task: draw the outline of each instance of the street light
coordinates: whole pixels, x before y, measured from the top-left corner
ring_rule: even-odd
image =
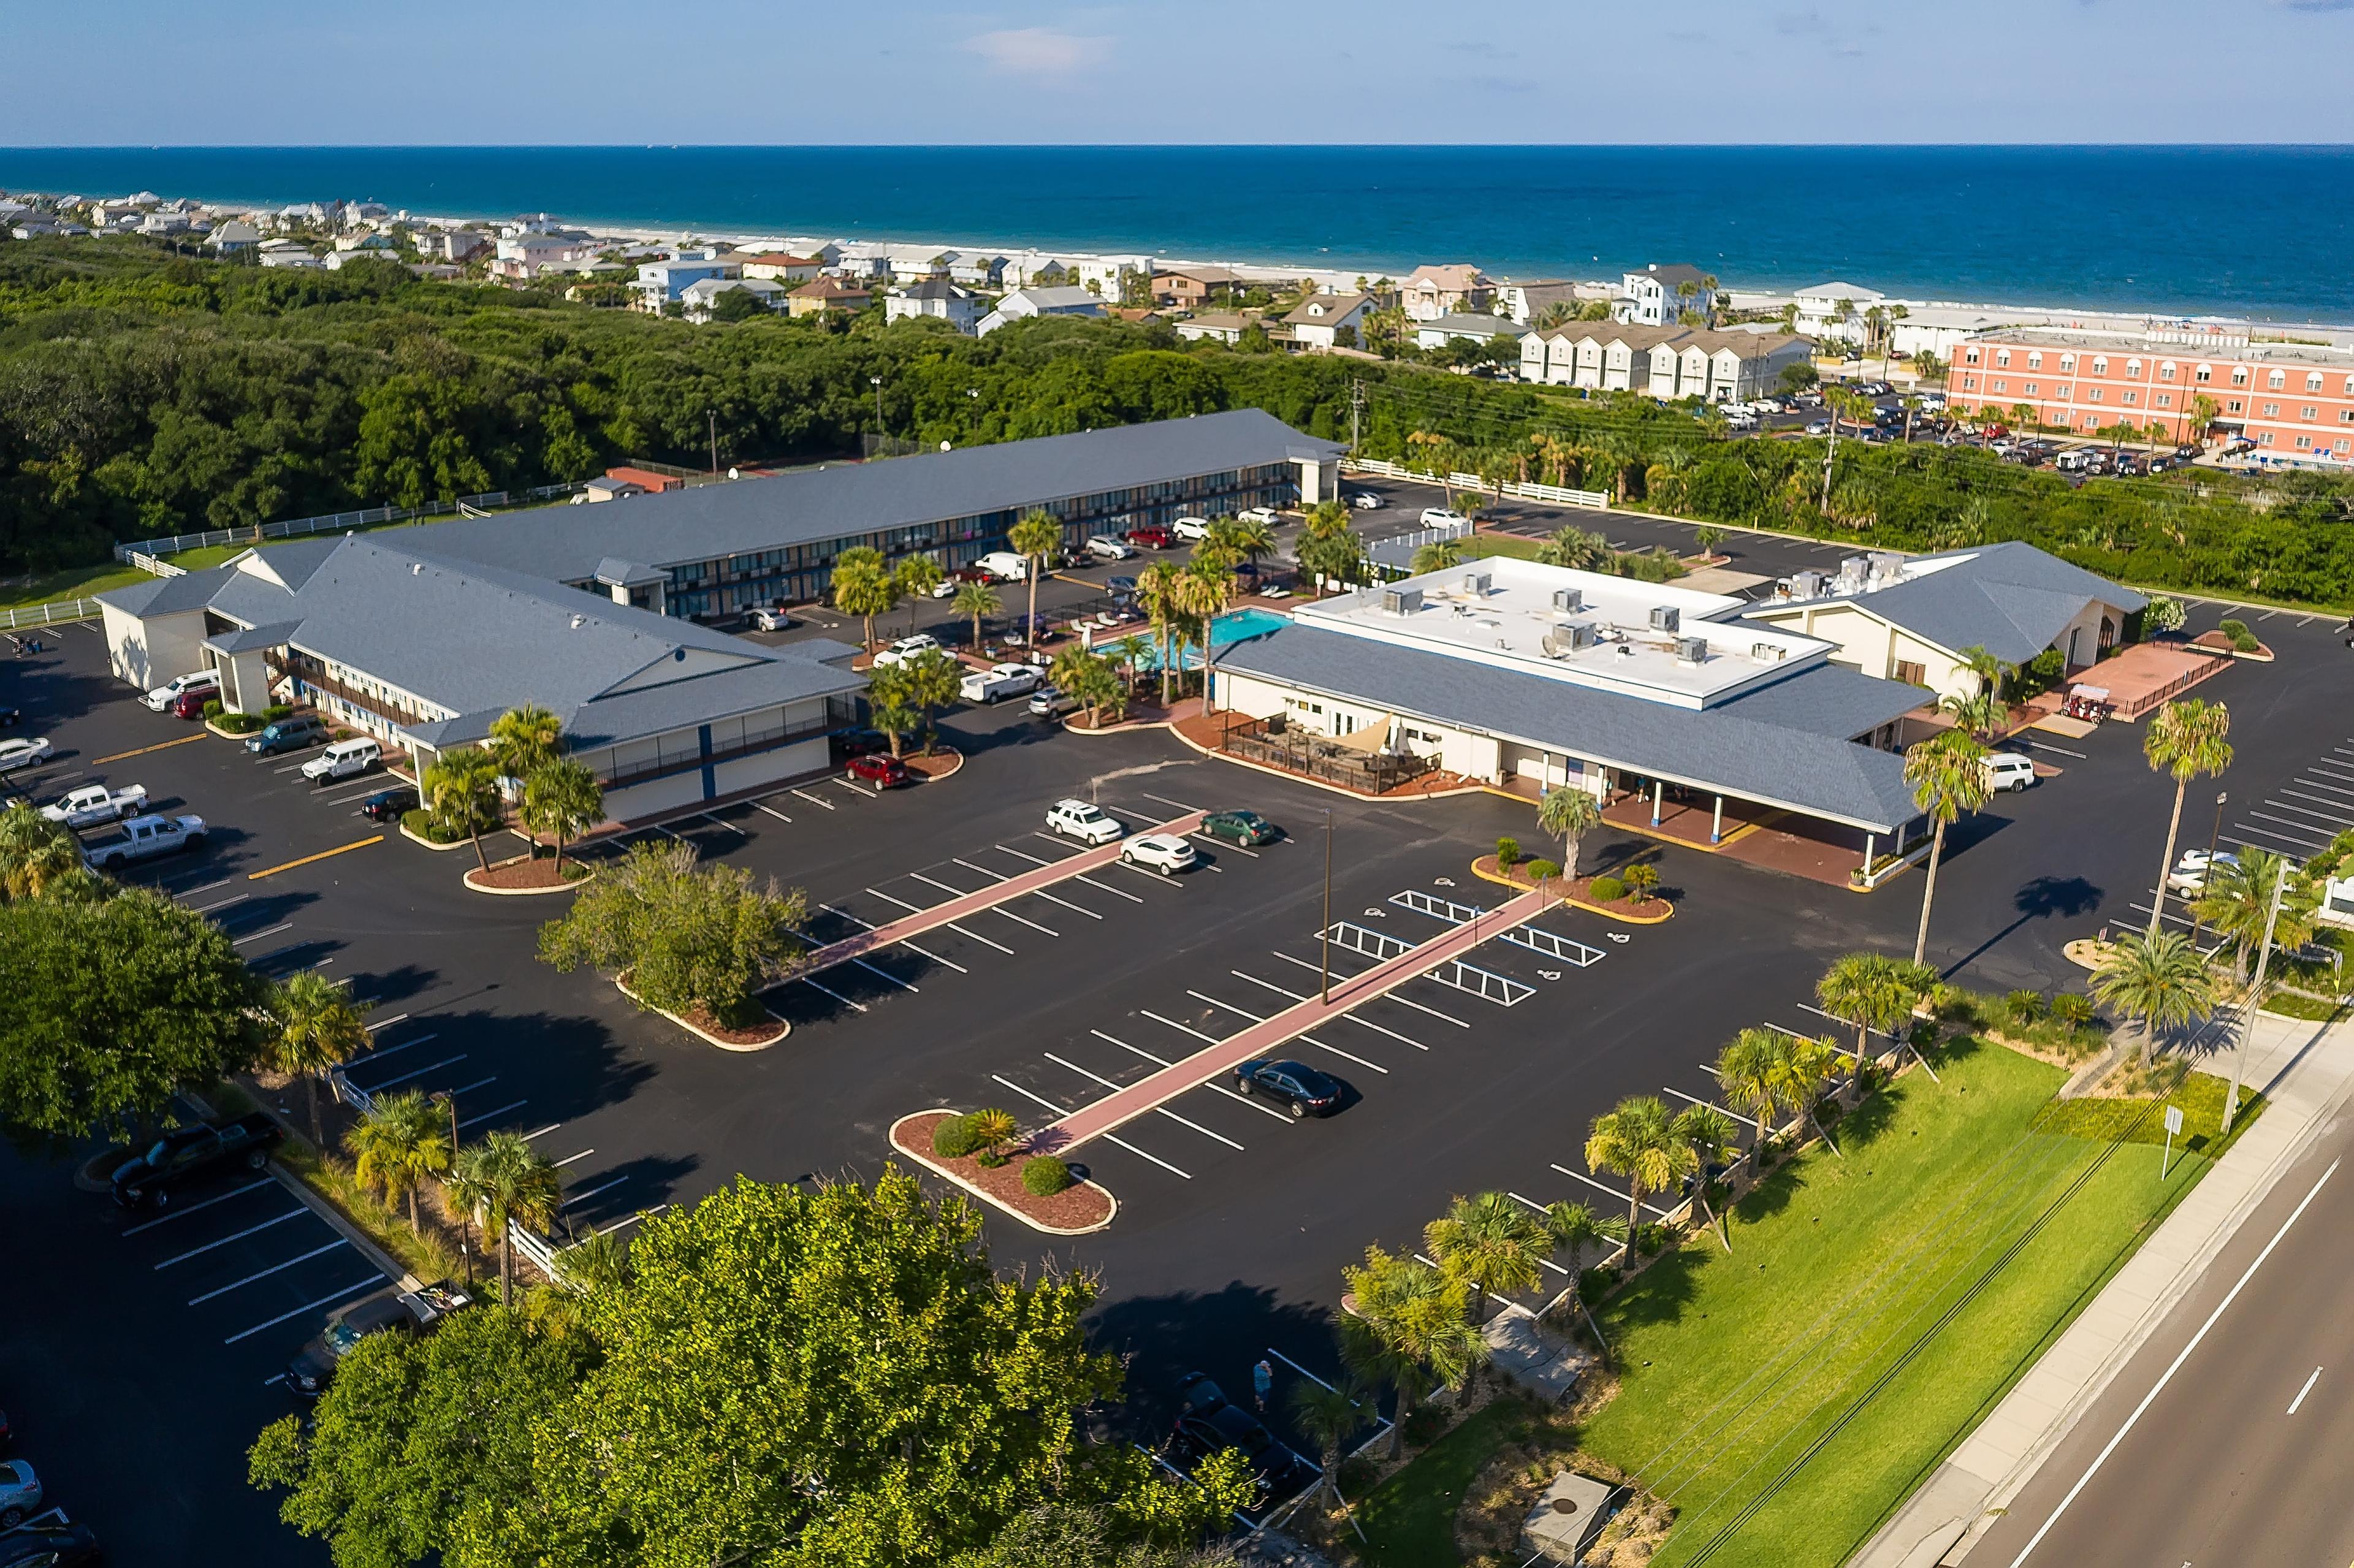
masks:
[[[1325,859],[1322,903],[1323,917],[1320,936],[1320,1002],[1329,1005],[1331,975],[1330,954],[1332,830],[1332,815],[1329,806],[1325,810]]]
[[[2216,845],[2220,835],[2220,821],[2228,796],[2226,791],[2219,790],[2215,800],[2215,812],[2208,851],[2208,858],[2201,879],[2211,879],[2213,874],[2213,863]],[[2194,945],[2200,934],[2203,917],[2199,915],[2195,900],[2185,900],[2192,904],[2194,917],[2191,938]]]
[[[882,377],[878,376],[870,376],[870,384],[875,389],[878,436],[885,431],[882,398],[881,394]]]
[[[433,1091],[428,1099],[444,1104],[448,1111],[451,1129],[451,1157],[454,1168],[459,1148],[459,1126],[454,1091]],[[467,1226],[461,1224],[461,1245],[468,1285],[474,1283],[470,1247],[467,1239]]]

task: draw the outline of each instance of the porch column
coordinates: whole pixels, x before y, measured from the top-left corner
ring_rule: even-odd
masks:
[[[1723,798],[1721,794],[1714,797],[1714,802],[1711,841],[1712,845],[1720,844],[1722,840]]]
[[[1654,798],[1650,821],[1650,825],[1656,828],[1660,825],[1662,818],[1664,786],[1663,780],[1654,780]]]
[[[1876,833],[1867,831],[1865,853],[1862,870],[1865,876],[1869,877],[1875,859],[1876,842]]]

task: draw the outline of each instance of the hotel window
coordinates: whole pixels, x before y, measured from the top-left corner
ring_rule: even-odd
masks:
[[[2278,390],[2283,388],[2285,384],[2285,373],[2277,368],[2268,373],[2267,385],[2269,389]]]
[[[2137,403],[2138,394],[2137,390],[2128,388],[2123,392],[2121,401],[2129,405]]]
[[[2262,406],[2263,417],[2269,418],[2279,417],[2280,404],[2268,402]]]
[[[2339,417],[2341,423],[2354,424],[2354,407],[2340,410]]]
[[[2306,422],[2312,422],[2317,419],[2319,411],[2317,406],[2301,406],[2300,410],[2300,419]]]
[[[1978,379],[1973,376],[1965,376],[1964,380],[1964,390],[1976,390]]]
[[[1895,667],[1895,680],[1900,683],[1919,686],[1926,686],[1925,665],[1917,662],[1897,661]]]
[[[2324,378],[2320,372],[2313,372],[2308,374],[2306,381],[2306,391],[2317,393],[2322,390]]]
[[[2039,392],[2038,383],[2033,382],[2023,383],[2023,390],[2027,396],[2037,396]]]
[[[2350,448],[2354,448],[2354,442],[2342,438],[2335,441],[2335,450],[2340,453],[2348,452]]]
[[[2176,378],[2176,365],[2172,362],[2163,362],[2159,368],[2159,378],[2170,381]]]
[[[2354,397],[2354,375],[2350,375],[2346,377],[2344,389],[2347,395]]]
[[[2299,435],[2296,438],[2295,444],[2298,450],[2308,450],[2312,444],[2309,437],[2305,435]]]
[[[2274,436],[2273,431],[2266,430],[2259,433],[2258,440],[2261,444],[2268,446],[2274,444]]]
[[[2162,408],[2170,408],[2173,405],[2171,394],[2162,392],[2157,395],[2156,406]]]
[[[2092,374],[2098,376],[2105,376],[2108,372],[2108,363],[2105,356],[2097,356],[2093,360]]]
[[[2087,390],[2086,400],[2093,402],[2101,402],[2104,397],[2104,389],[2098,387]]]
[[[2028,368],[2031,370],[2040,370],[2042,366],[2043,355],[2039,351],[2029,353],[2027,364]]]
[[[2212,368],[2210,365],[2201,364],[2196,367],[2194,379],[2200,383],[2207,383],[2212,380]]]
[[[1977,366],[1980,361],[1980,351],[1976,348],[1970,348],[1966,352],[1965,363]],[[2354,378],[2349,378],[2349,389],[2354,389]]]
[[[2226,412],[2232,414],[2241,414],[2243,410],[2243,400],[2236,398],[2227,399],[2226,408]]]
[[[2249,383],[2250,372],[2246,366],[2233,366],[2231,378],[2232,385],[2238,387],[2246,387]]]
[[[2142,363],[2137,359],[2129,359],[2126,366],[2126,376],[2130,378],[2138,378],[2142,374]]]
[[[2072,372],[2075,369],[2076,356],[2072,354],[2063,354],[2060,359],[2060,369],[2064,372]]]
[[[2007,391],[2007,380],[2000,378],[1996,378],[1990,384],[1990,390],[1997,393],[2001,393]]]
[[[1998,366],[2008,366],[2010,362],[2010,352],[2008,348],[1997,350],[1996,362]]]

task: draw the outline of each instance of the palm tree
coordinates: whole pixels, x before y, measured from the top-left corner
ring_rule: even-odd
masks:
[[[30,802],[23,802],[0,810],[0,883],[11,899],[38,898],[50,887],[85,869],[80,843],[69,828],[43,817]]]
[[[1123,668],[1130,699],[1134,697],[1134,691],[1141,662],[1151,651],[1152,645],[1150,639],[1135,633],[1129,633],[1123,636],[1107,651]]]
[[[552,712],[537,705],[526,704],[503,713],[491,726],[485,749],[497,759],[502,773],[516,779],[526,779],[536,768],[560,756],[562,736],[561,723]]]
[[[1914,745],[1906,751],[1903,772],[1918,807],[1934,821],[1933,849],[1928,861],[1913,963],[1924,963],[1930,916],[1947,828],[1966,811],[1975,811],[1984,806],[1990,793],[1985,766],[1986,748],[1962,731],[1951,730]]]
[[[972,1113],[967,1124],[974,1140],[977,1153],[991,1153],[1012,1143],[1020,1135],[1017,1120],[1010,1112],[996,1108],[985,1108]]]
[[[554,840],[556,874],[561,881],[563,851],[567,839],[575,839],[603,820],[603,794],[592,768],[572,759],[546,761],[526,776],[520,815],[525,826],[535,832],[546,834]]]
[[[1709,1167],[1721,1162],[1727,1151],[1738,1146],[1738,1131],[1730,1115],[1712,1105],[1691,1105],[1677,1114],[1670,1128],[1670,1135],[1691,1150],[1697,1165],[1692,1178],[1693,1195],[1704,1216],[1716,1227],[1726,1251],[1732,1251],[1724,1216],[1713,1210],[1708,1200]]]
[[[378,1097],[366,1115],[345,1133],[345,1149],[355,1158],[355,1175],[362,1188],[380,1188],[388,1205],[405,1196],[413,1234],[422,1234],[416,1195],[423,1181],[448,1170],[452,1157],[448,1121],[440,1107],[415,1090]]]
[[[2175,783],[2174,800],[2147,929],[2157,934],[2166,896],[2166,877],[2171,871],[2187,785],[2195,779],[2220,775],[2230,767],[2234,755],[2228,739],[2231,715],[2223,704],[2195,699],[2167,702],[2151,719],[2144,736],[2144,754],[2150,769],[2170,774]]]
[[[1628,1236],[1626,1221],[1615,1215],[1598,1216],[1589,1204],[1557,1200],[1543,1211],[1543,1223],[1555,1256],[1566,1255],[1569,1282],[1562,1295],[1584,1315],[1598,1346],[1607,1352],[1607,1344],[1582,1298],[1580,1256],[1586,1247],[1604,1242],[1627,1243]]]
[[[1575,881],[1576,874],[1583,836],[1603,825],[1601,807],[1592,793],[1583,789],[1563,786],[1544,789],[1538,804],[1537,820],[1541,830],[1563,840],[1564,847],[1563,865],[1564,877]]]
[[[893,572],[895,585],[902,597],[911,599],[927,598],[945,578],[945,569],[937,558],[930,555],[919,552],[905,556]]]
[[[1625,1269],[1631,1275],[1636,1250],[1631,1238],[1640,1226],[1640,1202],[1645,1193],[1668,1192],[1698,1167],[1691,1148],[1677,1140],[1671,1131],[1671,1118],[1663,1102],[1651,1095],[1623,1098],[1613,1109],[1594,1118],[1584,1151],[1590,1169],[1619,1175],[1629,1184],[1629,1242],[1625,1257]]]
[[[2120,935],[2093,977],[2093,993],[2116,1013],[2136,1022],[2142,1036],[2140,1058],[2146,1067],[2153,1061],[2158,1033],[2207,1014],[2216,1001],[2204,960],[2186,936],[2173,931]]]
[[[1225,543],[1251,567],[1255,576],[1258,561],[1274,553],[1276,546],[1272,527],[1264,518],[1236,518],[1229,521],[1225,532]]]
[[[1305,1379],[1293,1386],[1288,1401],[1297,1428],[1319,1448],[1321,1472],[1311,1507],[1329,1500],[1345,1505],[1339,1491],[1337,1478],[1345,1443],[1367,1421],[1367,1412],[1363,1408],[1364,1389],[1353,1377],[1344,1377],[1338,1387]]]
[[[1365,1266],[1344,1268],[1344,1278],[1355,1306],[1338,1319],[1343,1362],[1370,1382],[1387,1383],[1398,1394],[1390,1449],[1393,1457],[1403,1449],[1403,1431],[1415,1404],[1436,1388],[1468,1384],[1470,1375],[1487,1357],[1487,1345],[1468,1316],[1465,1284],[1412,1257],[1392,1256],[1376,1245],[1367,1248]]]
[[[1212,628],[1214,619],[1225,609],[1231,594],[1233,579],[1231,571],[1210,561],[1196,561],[1179,572],[1176,588],[1176,609],[1181,616],[1199,626],[1204,664],[1204,714],[1210,712],[1209,660],[1213,645]]]
[[[502,765],[493,753],[479,747],[461,746],[443,752],[422,772],[422,798],[434,821],[443,831],[464,830],[476,851],[480,867],[487,871],[487,859],[480,840],[483,830],[498,825],[502,809],[501,785]]]
[[[1447,569],[1460,565],[1465,557],[1463,546],[1458,539],[1448,538],[1419,546],[1411,556],[1409,574],[1417,576]]]
[[[938,737],[934,720],[938,712],[958,700],[964,671],[954,659],[937,650],[928,650],[903,660],[895,667],[898,676],[896,686],[899,701],[915,711],[926,729],[926,755],[929,756]]]
[[[830,578],[833,608],[844,614],[861,618],[864,648],[871,652],[875,644],[874,620],[889,611],[898,601],[899,590],[879,551],[870,546],[853,546],[836,557]]]
[[[267,1055],[276,1070],[303,1078],[313,1145],[323,1146],[323,1121],[318,1095],[319,1077],[367,1047],[369,1035],[344,990],[312,969],[294,974],[273,992],[267,1006],[272,1033]]]
[[[1786,1036],[1768,1029],[1754,1027],[1742,1030],[1720,1053],[1714,1070],[1721,1092],[1736,1107],[1748,1114],[1755,1124],[1755,1137],[1751,1148],[1754,1173],[1762,1174],[1763,1147],[1779,1105],[1780,1058]]]
[[[1868,1056],[1871,1033],[1893,1029],[1909,1016],[1918,998],[1904,966],[1882,955],[1858,953],[1837,959],[1816,984],[1817,1001],[1829,1015],[1857,1029],[1854,1058],[1859,1077]]]
[[[482,1207],[486,1225],[496,1232],[499,1243],[502,1304],[512,1304],[514,1271],[511,1224],[525,1225],[543,1230],[551,1225],[561,1208],[560,1172],[520,1134],[494,1131],[473,1151],[463,1179]]]
[[[1454,506],[1452,471],[1455,444],[1452,440],[1443,435],[1418,429],[1409,433],[1405,439],[1408,448],[1428,453],[1441,484],[1445,504],[1450,511]]]
[[[1981,694],[2000,698],[2006,694],[2010,682],[2018,673],[2017,666],[2000,659],[1981,645],[1973,644],[1959,650],[1963,664],[1976,679]]]
[[[1170,686],[1176,656],[1172,633],[1182,615],[1182,575],[1176,566],[1167,561],[1154,561],[1139,574],[1137,596],[1161,642],[1162,658],[1161,662],[1161,705],[1165,710],[1172,702]]]
[[[1566,524],[1538,546],[1536,558],[1541,564],[1589,571],[1606,570],[1615,555],[1605,535]]]
[[[1566,301],[1555,301],[1538,313],[1533,324],[1538,331],[1552,331],[1567,324],[1575,319],[1575,307]]]
[[[2007,707],[1989,691],[1982,689],[1971,694],[1946,694],[1937,700],[1937,709],[1951,715],[1960,729],[1975,737],[1989,736],[1999,731],[2008,715]]]
[[[1544,1227],[1534,1214],[1503,1192],[1490,1191],[1470,1198],[1456,1197],[1447,1214],[1425,1226],[1425,1244],[1441,1269],[1472,1287],[1475,1320],[1484,1324],[1490,1313],[1486,1298],[1504,1292],[1532,1289],[1540,1281],[1541,1261],[1550,1249]]]
[[[1024,646],[1035,647],[1037,586],[1046,560],[1059,550],[1064,536],[1061,522],[1046,510],[1033,510],[1012,526],[1007,536],[1010,548],[1025,558],[1028,592],[1028,615],[1024,630]]]
[[[2194,915],[2232,945],[2234,981],[2243,986],[2250,978],[2252,961],[2270,923],[2278,947],[2291,950],[2313,939],[2320,895],[2312,879],[2282,856],[2260,849],[2242,849],[2235,862],[2219,861],[2209,865],[2202,892],[2194,906]],[[2277,919],[2273,918],[2272,903],[2276,886],[2282,890]],[[2285,888],[2280,884],[2284,868],[2289,873]]]
[[[562,1282],[574,1291],[584,1293],[619,1287],[630,1278],[629,1242],[613,1228],[601,1231],[587,1226],[580,1239],[556,1255]]]
[[[975,655],[979,655],[981,644],[981,626],[984,618],[999,613],[1002,607],[1002,599],[992,585],[985,581],[969,580],[960,584],[950,601],[950,609],[958,616],[970,618],[973,630],[971,648]]]
[[[1786,1035],[1775,1057],[1774,1076],[1777,1098],[1798,1112],[1802,1124],[1812,1122],[1819,1136],[1836,1157],[1843,1158],[1813,1110],[1823,1087],[1834,1073],[1839,1053],[1829,1042],[1809,1036]]]

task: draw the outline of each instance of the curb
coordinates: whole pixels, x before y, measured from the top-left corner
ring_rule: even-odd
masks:
[[[1103,1221],[1087,1227],[1076,1228],[1050,1225],[1027,1216],[1001,1200],[934,1162],[931,1158],[900,1142],[899,1128],[918,1118],[947,1107],[933,1107],[897,1118],[891,1125],[886,1137],[895,1151],[911,1160],[938,1178],[1040,1234],[1061,1236],[1077,1236],[1102,1231],[1110,1225],[1119,1210],[1117,1196],[1091,1178],[1076,1184],[1090,1187],[1102,1193],[1112,1208]]]
[[[966,754],[958,750],[943,747],[938,755],[952,759],[953,765],[938,774],[919,773],[910,766],[909,772],[918,782],[926,784],[941,782],[960,774],[968,760]],[[928,758],[920,760],[929,761],[935,758]]]
[[[749,1044],[737,1044],[720,1039],[678,1015],[643,1002],[618,976],[613,982],[623,995],[717,1049],[734,1054],[753,1054],[769,1049],[786,1040],[792,1032],[789,1022],[777,1020],[782,1026],[779,1033],[766,1041]]]
[[[391,1281],[404,1288],[412,1288],[417,1282],[408,1269],[383,1249],[326,1198],[273,1159],[268,1168],[270,1173],[302,1202],[337,1233]]]
[[[461,880],[468,890],[485,895],[503,896],[532,896],[573,892],[595,881],[598,874],[596,868],[584,866],[587,875],[543,887],[509,888],[482,885],[472,880],[482,869],[478,866],[464,873]],[[536,858],[530,853],[492,863],[490,869],[494,871],[502,867]]]
[[[1638,926],[1662,925],[1673,917],[1673,905],[1668,905],[1668,913],[1654,916],[1637,916],[1583,901],[1565,894],[1557,895],[1562,905],[1593,913],[1606,919]],[[1535,885],[1522,884],[1498,874],[1481,870],[1475,862],[1471,869],[1476,876],[1490,883],[1511,888],[1520,894],[1543,891]],[[1657,900],[1665,905],[1666,900]]]
[[[235,742],[240,742],[260,733],[264,726],[249,731],[237,732],[220,727],[215,720],[206,719],[201,721],[205,730],[217,736]]]
[[[473,846],[471,839],[464,839],[447,844],[436,843],[410,831],[403,822],[397,828],[401,836],[432,852],[439,853],[470,849]]]

